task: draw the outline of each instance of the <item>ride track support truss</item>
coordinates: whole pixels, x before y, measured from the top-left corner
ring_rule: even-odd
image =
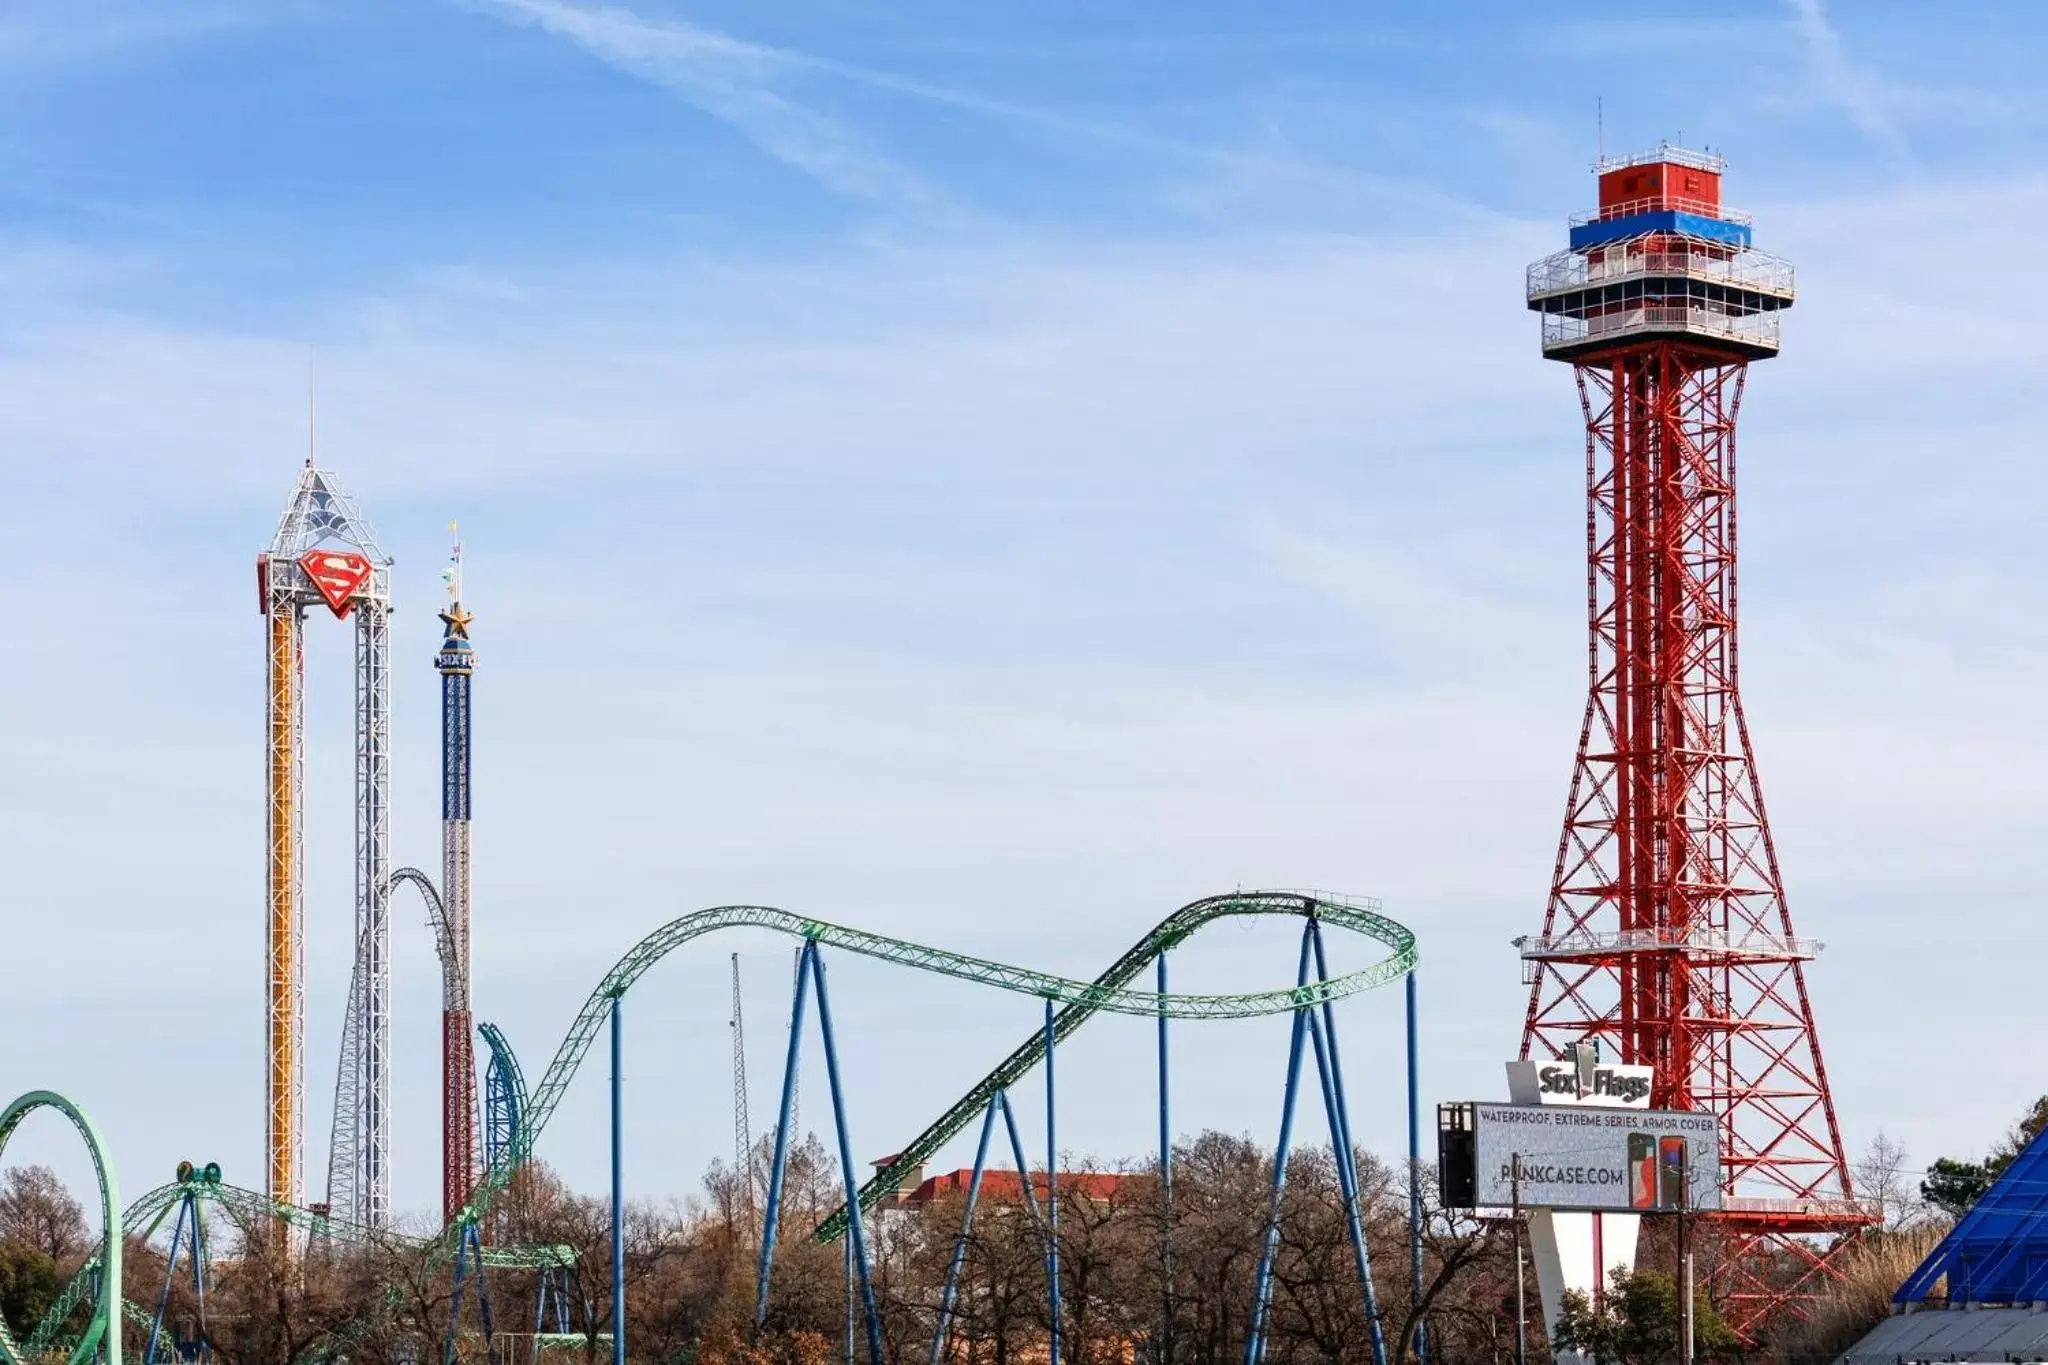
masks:
[[[841,1093],[834,1080],[834,1116],[849,1188],[847,1206],[819,1225],[812,1236],[828,1243],[849,1229],[848,1208],[869,1209],[893,1189],[902,1172],[921,1163],[1043,1057],[1046,1050],[1102,1012],[1155,1019],[1244,1019],[1292,1012],[1298,1021],[1322,1013],[1325,1022],[1301,1024],[1333,1039],[1327,1005],[1407,976],[1418,962],[1414,935],[1381,912],[1378,901],[1311,891],[1265,890],[1214,896],[1188,904],[1158,923],[1099,977],[1083,981],[919,944],[762,906],[730,905],[685,914],[650,933],[623,956],[593,990],[530,1096],[515,1057],[495,1026],[479,1026],[491,1056],[492,1091],[508,1114],[503,1136],[460,1214],[424,1249],[430,1264],[450,1264],[521,1168],[606,1024],[612,1029],[613,1203],[620,1206],[622,1092],[619,1006],[631,987],[668,953],[709,933],[733,927],[768,929],[802,939],[796,985],[803,992],[808,957],[823,982],[817,949],[828,946],[918,970],[1045,1000],[1047,1023],[913,1142],[882,1177],[854,1190]],[[1293,987],[1236,994],[1184,994],[1128,989],[1127,982],[1205,925],[1227,917],[1293,916],[1309,921],[1311,929],[1340,928],[1381,944],[1387,953],[1367,967],[1335,977],[1299,978]],[[363,1329],[394,1306],[389,1295],[328,1339],[322,1359],[341,1360]],[[356,1233],[356,1226],[323,1215],[267,1203],[281,1219],[312,1232]],[[796,1071],[788,1066],[778,1142],[785,1142],[794,1108]],[[615,1361],[624,1357],[623,1335],[611,1333]],[[1340,1104],[1341,1085],[1332,1078],[1327,1097]],[[827,1040],[828,1074],[836,1068],[835,1047]],[[487,1243],[482,1250],[488,1267],[500,1251]],[[801,1020],[793,1020],[790,1038],[793,1053]],[[621,1268],[615,1239],[613,1275]]]
[[[517,1063],[495,1028],[482,1027],[492,1054],[493,1093],[502,1089],[514,1116],[469,1201],[438,1242],[438,1255],[452,1260],[528,1156],[604,1026],[610,1024],[614,1230],[620,1229],[622,1100],[621,1005],[626,992],[657,962],[682,945],[723,928],[767,928],[802,939],[771,1187],[765,1206],[762,1294],[779,1210],[779,1175],[791,1126],[803,1001],[816,984],[843,1172],[848,1182],[848,1202],[812,1234],[822,1242],[850,1232],[849,1279],[857,1272],[871,1339],[876,1331],[861,1226],[848,1213],[868,1209],[893,1189],[902,1172],[918,1165],[1085,1021],[1104,1011],[1153,1018],[1161,1029],[1161,1080],[1165,1079],[1164,1025],[1168,1019],[1240,1019],[1289,1012],[1312,1034],[1334,1141],[1350,1156],[1330,1003],[1404,977],[1417,963],[1413,933],[1381,913],[1378,903],[1315,892],[1255,891],[1205,898],[1168,915],[1094,981],[1082,981],[922,945],[761,906],[723,906],[687,914],[657,929],[629,950],[592,992],[531,1096],[511,1094],[519,1078]],[[881,1177],[856,1190],[818,949],[826,945],[926,972],[1043,999],[1045,1025],[913,1142]],[[1305,919],[1304,963],[1314,951],[1318,974],[1312,979],[1304,966],[1292,988],[1236,994],[1183,994],[1129,989],[1127,982],[1203,926],[1222,918],[1275,915]],[[1388,954],[1364,969],[1331,978],[1324,969],[1319,938],[1324,926],[1345,929],[1384,945]],[[1363,1282],[1377,1361],[1385,1357],[1369,1276]],[[1290,1066],[1286,1122],[1290,1124],[1298,1056]],[[614,1324],[614,1360],[624,1358],[623,1332]],[[1356,1199],[1355,1171],[1350,1174],[1348,1198]],[[1049,1173],[1056,1149],[1048,1132]],[[1357,1259],[1367,1264],[1361,1231]],[[614,1247],[614,1277],[622,1264]]]
[[[482,1218],[528,1156],[611,1014],[611,1008],[654,964],[679,947],[711,932],[736,927],[763,928],[918,970],[1055,1002],[1054,1038],[1063,1039],[1100,1012],[1180,1019],[1249,1019],[1342,998],[1398,980],[1416,964],[1415,938],[1409,930],[1380,912],[1379,902],[1318,892],[1269,890],[1232,893],[1191,902],[1160,922],[1093,981],[1081,981],[893,938],[761,906],[722,906],[682,915],[642,939],[606,974],[585,1003],[522,1109],[508,1146],[491,1162],[456,1223]],[[1362,970],[1289,988],[1240,994],[1172,994],[1126,988],[1147,965],[1207,924],[1225,918],[1277,915],[1311,918],[1379,942],[1388,955]],[[861,1188],[859,1205],[865,1211],[893,1190],[902,1173],[922,1163],[978,1115],[996,1090],[1005,1089],[1034,1067],[1047,1040],[1036,1032],[903,1150],[901,1157]],[[844,1210],[822,1223],[814,1235],[821,1241],[835,1240],[844,1229]]]

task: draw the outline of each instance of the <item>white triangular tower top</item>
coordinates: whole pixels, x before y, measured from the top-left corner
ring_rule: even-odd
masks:
[[[299,480],[279,522],[268,554],[290,560],[321,544],[339,542],[359,551],[379,567],[387,567],[392,563],[381,548],[374,531],[353,499],[340,489],[331,473],[316,468],[309,459],[302,469]]]

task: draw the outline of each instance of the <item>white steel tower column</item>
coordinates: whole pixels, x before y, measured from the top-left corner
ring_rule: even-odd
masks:
[[[362,981],[360,1043],[359,1217],[367,1226],[384,1227],[389,1215],[390,972],[388,911],[390,867],[389,840],[390,697],[388,568],[379,566],[373,573],[374,589],[357,611],[355,687],[355,779],[356,813],[355,920]]]

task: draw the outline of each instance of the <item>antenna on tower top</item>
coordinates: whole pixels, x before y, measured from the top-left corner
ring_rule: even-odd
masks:
[[[306,463],[308,468],[314,467],[317,450],[317,376],[314,359],[309,355],[308,370],[308,434],[309,442]]]
[[[462,549],[459,538],[458,524],[452,520],[448,525],[452,543],[448,563],[441,576],[451,603],[459,603],[461,599],[461,561]]]
[[[1604,96],[1596,95],[1596,158],[1604,161]]]

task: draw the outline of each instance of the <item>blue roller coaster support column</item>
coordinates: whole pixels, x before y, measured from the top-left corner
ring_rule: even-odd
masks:
[[[1058,1365],[1061,1359],[1061,1308],[1058,1249],[1058,1211],[1056,1193],[1058,1154],[1056,1126],[1055,1044],[1055,1011],[1053,999],[1047,998],[1044,1008],[1044,1051],[1047,1113],[1046,1191],[1046,1254],[1049,1301],[1049,1364]]]
[[[1018,1173],[1021,1197],[1033,1221],[1043,1231],[1044,1221],[1036,1196],[1030,1188],[1028,1176],[1028,1164],[1013,1113],[1007,1102],[1006,1092],[998,1091],[997,1095],[1003,1099],[1002,1110],[1008,1138]]]
[[[626,1365],[622,1150],[622,1083],[621,996],[614,996],[611,1008],[611,1229],[612,1353],[614,1365]]]
[[[824,970],[821,958],[813,946],[811,953],[811,972],[818,999],[820,1024],[829,1088],[843,1172],[851,1246],[857,1272],[871,1365],[885,1365],[869,1268],[864,1229],[858,1203],[859,1184],[852,1158]]]
[[[166,1263],[166,1277],[153,1318],[143,1357],[144,1365],[155,1365],[157,1349],[170,1292],[175,1279],[178,1257],[188,1216],[196,1217],[196,1206],[189,1190],[180,1200]],[[197,1261],[196,1254],[193,1258],[196,1267]]]
[[[929,1365],[940,1365],[947,1336],[960,1273],[963,1267],[998,1107],[1003,1103],[1003,1093],[999,1090],[991,1096],[985,1111],[961,1221],[942,1292],[935,1331],[929,1357]]]
[[[1426,1336],[1421,1316],[1422,1284],[1422,1220],[1417,992],[1416,972],[1412,967],[1405,979],[1409,1182],[1409,1201],[1412,1337],[1417,1365],[1426,1365]]]
[[[1284,1089],[1281,1122],[1275,1153],[1268,1209],[1255,1276],[1254,1296],[1245,1354],[1246,1365],[1258,1365],[1263,1357],[1264,1335],[1272,1269],[1278,1241],[1279,1221],[1289,1154],[1304,1038],[1309,1016],[1308,1006],[1299,1006],[1294,1010]],[[1305,929],[1302,940],[1296,987],[1308,982],[1311,948],[1311,934]]]
[[[1308,1029],[1330,1132],[1333,1157],[1344,1211],[1347,1236],[1350,1242],[1371,1338],[1374,1365],[1386,1365],[1377,1299],[1371,1276],[1370,1255],[1362,1226],[1356,1169],[1345,1157],[1348,1125],[1337,1090],[1326,1037],[1327,1026],[1310,1013]]]
[[[1159,1365],[1171,1365],[1173,1308],[1172,1225],[1172,1147],[1169,1096],[1168,1017],[1163,1003],[1168,991],[1167,954],[1161,952],[1156,961],[1156,991],[1161,1000],[1157,1019],[1159,1164],[1161,1189],[1161,1251],[1162,1313],[1159,1343],[1156,1354]]]
[[[1374,1365],[1386,1365],[1386,1349],[1382,1317],[1370,1266],[1370,1256],[1361,1225],[1355,1156],[1356,1149],[1349,1126],[1348,1106],[1333,1006],[1327,999],[1320,1007],[1321,1023],[1316,1055],[1326,1089],[1325,1100],[1331,1122],[1333,1149],[1345,1195],[1354,1251],[1369,1328]],[[1311,917],[1306,928],[1312,942],[1317,978],[1328,980],[1327,958],[1319,924]]]
[[[479,1308],[479,1316],[487,1355],[495,1361],[494,1330],[485,1277],[480,1235],[474,1222],[462,1224],[458,1237],[452,1284],[448,1332],[444,1340],[444,1365],[452,1365],[458,1359],[464,1289],[467,1282],[474,1281]]]
[[[797,1081],[801,1038],[810,984],[809,960],[816,950],[815,941],[807,939],[799,950],[793,990],[792,1009],[764,1219],[762,1240],[757,1263],[757,1281],[753,1331],[757,1336],[765,1323],[773,1257],[778,1233],[781,1198]]]

